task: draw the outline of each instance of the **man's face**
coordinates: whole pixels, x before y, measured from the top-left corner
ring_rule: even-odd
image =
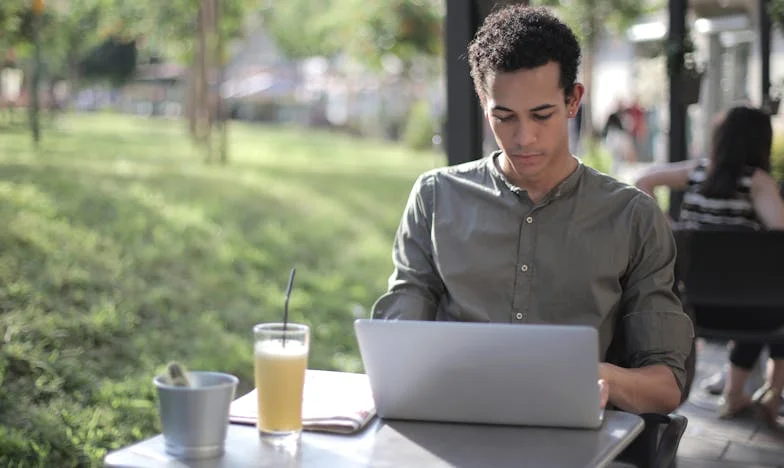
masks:
[[[583,91],[582,86],[578,84],[568,100],[559,84],[560,66],[554,61],[537,68],[505,73],[497,73],[488,77],[485,113],[499,146],[503,151],[502,170],[514,181],[524,183],[544,181],[551,177],[557,177],[570,157],[567,120],[576,114]]]

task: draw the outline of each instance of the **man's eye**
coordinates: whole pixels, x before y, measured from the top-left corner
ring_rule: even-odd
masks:
[[[553,113],[551,113],[549,114],[544,115],[540,114],[533,114],[533,117],[535,120],[542,121],[549,119],[551,116],[552,118]]]
[[[504,116],[500,116],[494,115],[493,117],[496,121],[500,122],[504,122],[509,121],[513,117],[512,115]]]

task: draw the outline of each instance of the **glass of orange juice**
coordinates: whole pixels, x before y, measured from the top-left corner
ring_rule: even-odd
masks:
[[[310,333],[308,325],[289,323],[265,323],[254,326],[255,380],[258,402],[258,416],[257,429],[263,439],[274,444],[284,444],[298,440],[302,429],[302,409],[304,382],[309,350]]]

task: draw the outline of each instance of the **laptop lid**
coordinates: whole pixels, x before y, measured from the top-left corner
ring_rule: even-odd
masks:
[[[485,323],[358,319],[354,325],[363,362],[370,381],[378,414],[383,418],[454,422],[588,428],[601,426],[602,414],[599,404],[598,371],[598,333],[593,327],[573,325],[528,325]]]

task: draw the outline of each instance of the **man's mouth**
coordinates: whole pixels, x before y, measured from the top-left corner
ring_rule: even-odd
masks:
[[[533,158],[539,156],[540,156],[544,153],[538,152],[522,152],[518,153],[515,153],[510,156],[514,158],[527,159]]]

